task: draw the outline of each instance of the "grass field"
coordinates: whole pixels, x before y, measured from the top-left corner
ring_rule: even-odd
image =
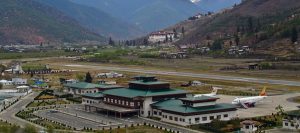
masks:
[[[38,61],[29,62],[27,63],[44,64],[49,64],[50,68],[57,69],[73,69],[77,72],[69,73],[56,74],[46,75],[42,75],[51,81],[50,85],[54,88],[61,88],[61,86],[58,79],[61,77],[64,78],[71,78],[76,79],[78,75],[84,76],[86,72],[90,72],[94,77],[97,73],[104,72],[110,72],[104,70],[64,67],[64,65],[71,64],[76,64],[100,66],[108,66],[134,68],[139,68],[153,70],[180,71],[182,72],[201,73],[207,74],[228,75],[233,76],[252,77],[261,78],[278,79],[300,81],[300,71],[266,70],[262,71],[258,70],[252,71],[248,70],[226,71],[220,71],[219,69],[225,66],[232,65],[245,65],[249,62],[255,61],[257,59],[224,59],[202,58],[194,58],[183,60],[150,59],[136,59],[141,61],[146,62],[147,65],[132,65],[109,63],[95,63],[74,61],[70,59],[62,58],[51,58],[49,59],[45,59]],[[236,91],[239,91],[256,94],[265,86],[269,87],[268,88],[268,92],[277,93],[296,92],[300,92],[299,87],[296,87],[280,85],[260,84],[234,81],[218,80],[207,79],[186,77],[177,76],[155,75],[162,79],[171,82],[173,87],[180,87],[180,84],[190,81],[197,80],[203,82],[207,86],[183,88],[190,91],[193,93],[205,93],[210,92],[210,86],[219,86],[223,88],[230,93],[236,93]],[[117,83],[125,86],[127,85],[127,81],[132,79],[129,78],[125,79],[111,79],[118,82]],[[129,76],[141,75],[140,73],[120,72]],[[94,79],[94,81],[101,80],[99,79]],[[226,93],[228,92],[221,91],[221,93]],[[136,58],[132,57],[133,61]],[[253,92],[253,88],[255,91]]]
[[[21,129],[21,128],[15,125],[10,124],[2,121],[0,121],[0,132],[3,133],[15,133],[23,131]]]
[[[197,78],[176,76],[156,75],[159,79],[165,80],[171,82],[172,87],[181,88],[180,85],[189,81],[197,80],[202,82],[206,84],[205,86],[183,88],[194,93],[206,93],[211,91],[210,86],[219,86],[223,88],[229,93],[236,93],[236,91],[247,92],[247,93],[256,94],[265,86],[269,87],[268,88],[268,92],[275,93],[273,94],[292,92],[300,92],[299,87],[286,86],[282,85],[259,84],[255,83],[241,82],[235,81],[217,80]],[[64,67],[64,65],[71,64],[95,65],[104,66],[111,66],[120,67],[122,66],[130,68],[140,68],[154,70],[180,71],[187,72],[203,73],[216,74],[220,73],[217,71],[207,71],[203,72],[197,70],[175,69],[172,67],[169,69],[162,67],[143,66],[137,65],[128,65],[106,64],[94,63],[80,62],[76,62],[72,60],[60,59],[54,58],[56,59],[49,59],[36,62],[37,63],[45,64],[46,63],[50,64],[50,67],[56,69],[73,69],[77,71],[73,73],[54,74],[48,75],[44,75],[44,77],[51,80],[51,85],[55,88],[60,88],[59,77],[66,78],[75,78],[79,75],[84,76],[86,72],[90,72],[94,76],[101,72],[109,72],[109,71],[93,69],[76,68],[68,67]],[[117,81],[117,83],[121,85],[126,86],[131,77],[138,75],[142,75],[140,73],[124,72],[119,72],[125,74],[128,78],[118,79],[108,79],[111,80]],[[266,72],[257,74],[259,76],[248,76],[245,74],[235,74],[235,75],[249,77],[256,77],[260,78],[271,77],[269,76],[277,73],[273,71],[270,73]],[[297,73],[294,74],[291,72],[284,75],[280,76],[279,80],[280,79],[288,80],[287,76],[297,75]],[[226,64],[226,62],[242,62],[246,60],[236,60],[230,61],[232,60],[223,61],[223,64]],[[214,59],[206,59],[209,64],[214,64]],[[220,72],[222,76],[223,75],[233,75],[228,72],[227,74]],[[188,62],[181,64],[182,65],[186,65]],[[94,81],[101,80],[99,79],[94,79]],[[227,92],[221,91],[221,93],[227,93]],[[221,59],[217,59],[216,61],[220,60],[221,65]],[[255,88],[255,92],[251,91]]]
[[[37,58],[48,57],[52,57],[65,56],[76,55],[76,53],[71,52],[67,52],[60,50],[51,50],[53,51],[39,52],[32,52],[16,53],[2,53],[1,51],[0,55],[0,59],[14,59],[31,58]]]

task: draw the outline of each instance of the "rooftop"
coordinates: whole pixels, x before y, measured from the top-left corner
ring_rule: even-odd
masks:
[[[101,92],[97,92],[99,93],[89,93],[81,95],[84,97],[99,98],[103,97],[103,93]]]
[[[86,89],[101,88],[106,89],[117,88],[121,88],[121,86],[113,85],[112,85],[96,84],[84,82],[80,82],[76,83],[72,83],[64,84],[65,87],[68,87],[78,89]]]
[[[292,116],[300,117],[300,110],[293,110],[295,111],[290,111],[286,112],[287,115]]]
[[[240,124],[247,125],[260,125],[260,122],[251,120],[245,120],[241,122],[240,123]]]
[[[178,99],[171,99],[169,100],[161,101],[153,104],[151,105],[154,109],[155,108],[171,112],[174,112],[184,114],[204,114],[216,112],[229,111],[235,111],[236,109],[236,107],[230,104],[226,104],[224,103],[218,104],[211,106],[194,107],[190,106],[184,105],[182,101]]]
[[[203,96],[195,97],[190,97],[184,98],[180,98],[180,100],[190,102],[204,102],[215,101],[220,98],[206,96],[202,95]]]
[[[181,94],[186,94],[187,92],[183,90],[177,89],[159,89],[155,90],[147,89],[149,90],[141,89],[136,89],[124,88],[120,88],[122,89],[117,89],[107,90],[102,93],[104,94],[111,95],[115,96],[131,98],[137,97],[141,97],[158,96],[164,95]]]

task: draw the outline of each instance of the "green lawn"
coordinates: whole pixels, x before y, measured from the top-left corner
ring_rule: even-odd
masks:
[[[3,133],[15,133],[19,131],[20,129],[21,128],[15,125],[12,125],[8,123],[1,121],[0,122],[0,132]]]
[[[40,102],[36,102],[36,101],[29,104],[28,105],[27,107],[35,107],[44,106],[55,105],[66,104],[70,104],[70,102],[68,101],[63,100],[53,101],[48,101],[47,100]]]

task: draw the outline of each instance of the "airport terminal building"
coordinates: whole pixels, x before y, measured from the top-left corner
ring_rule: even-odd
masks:
[[[137,115],[143,117],[155,117],[159,118],[163,121],[176,124],[185,126],[189,125],[205,123],[209,123],[212,119],[229,120],[236,116],[236,108],[229,104],[217,104],[216,101],[219,98],[208,97],[204,96],[195,98],[185,90],[177,89],[170,88],[170,84],[168,82],[164,82],[158,81],[155,77],[143,76],[138,77],[134,77],[137,80],[129,82],[129,88],[121,88],[111,89],[100,92],[93,94],[87,94],[83,95],[83,99],[82,103],[85,105],[85,110],[89,111],[93,111],[105,113],[113,115],[116,117],[122,117],[130,115]],[[87,98],[88,99],[94,102],[86,102]]]

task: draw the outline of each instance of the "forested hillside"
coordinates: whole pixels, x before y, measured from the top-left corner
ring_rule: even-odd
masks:
[[[52,8],[42,5],[31,0],[0,0],[0,44],[9,44],[13,43],[28,44],[38,44],[44,42],[77,42],[90,40],[97,41],[103,41],[104,38],[86,29],[81,27],[77,22],[67,17],[62,13]]]
[[[169,29],[185,27],[186,33],[176,44],[195,44],[212,47],[212,45],[222,45],[222,49],[229,49],[227,48],[234,45],[241,46],[246,45],[252,47],[256,54],[263,54],[281,56],[292,56],[296,54],[298,46],[297,41],[300,22],[300,0],[248,0],[230,10],[224,11],[224,12],[199,19],[178,24]]]

